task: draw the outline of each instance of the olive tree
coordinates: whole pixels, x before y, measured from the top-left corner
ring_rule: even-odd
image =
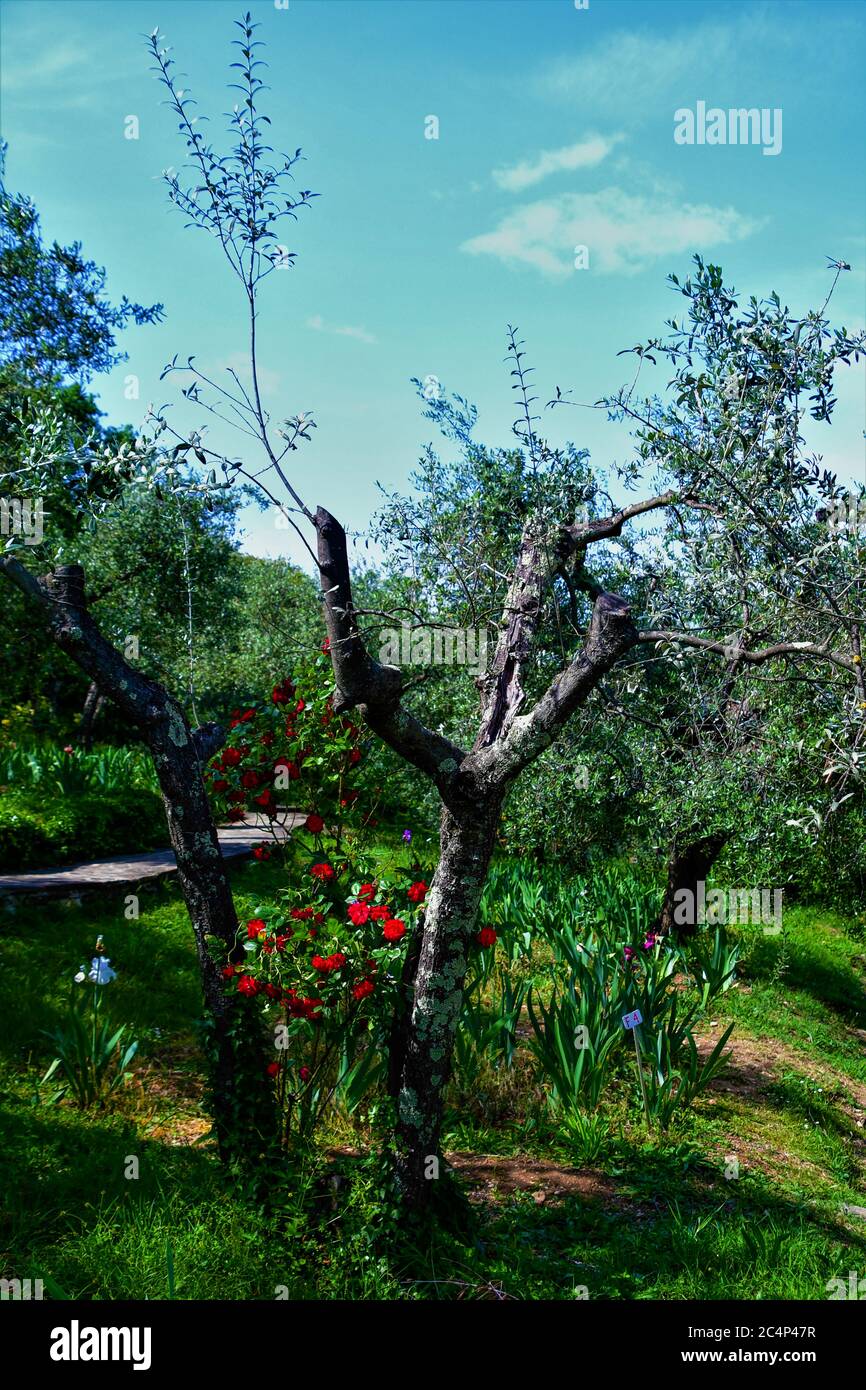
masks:
[[[184,464],[198,465],[197,485],[208,491],[251,482],[303,538],[318,572],[333,670],[335,711],[359,710],[371,731],[434,787],[441,805],[439,857],[419,934],[409,942],[404,973],[406,1012],[392,1032],[390,1074],[395,1106],[395,1168],[403,1200],[416,1211],[428,1205],[436,1185],[442,1105],[477,914],[505,799],[521,775],[557,742],[573,716],[605,720],[603,693],[631,652],[694,648],[740,667],[781,667],[793,661],[828,662],[848,674],[862,696],[859,656],[859,567],[831,589],[821,578],[822,531],[807,538],[802,522],[818,498],[832,502],[838,486],[804,455],[801,413],[830,417],[834,370],[859,356],[863,342],[829,326],[823,310],[797,320],[773,298],[740,308],[715,267],[702,267],[683,289],[689,320],[639,354],[641,364],[663,355],[673,372],[659,394],[638,402],[635,382],[603,407],[635,422],[636,455],[624,469],[586,472],[581,451],[553,450],[540,438],[522,347],[512,334],[510,351],[521,414],[517,443],[527,477],[578,471],[580,492],[529,487],[510,557],[486,553],[483,534],[466,536],[467,552],[452,551],[464,592],[478,567],[492,567],[498,610],[493,654],[474,691],[474,716],[453,731],[427,717],[420,687],[370,649],[366,615],[355,599],[345,528],[325,506],[308,506],[291,465],[294,452],[312,437],[313,421],[306,412],[273,421],[262,397],[257,331],[261,284],[294,257],[279,241],[279,224],[311,204],[310,190],[295,191],[293,172],[300,156],[278,157],[266,142],[256,28],[247,14],[239,23],[236,106],[230,116],[232,146],[222,155],[203,137],[190,91],[177,89],[170,54],[156,31],[150,41],[154,63],[185,141],[188,169],[167,175],[170,196],[190,224],[216,238],[239,285],[247,315],[250,369],[217,382],[189,359],[170,363],[169,374],[186,373],[185,398],[245,437],[241,457],[230,456],[199,429],[182,432],[157,410],[133,450],[132,470],[142,486],[188,486]],[[182,884],[200,942],[203,975],[210,980],[206,936],[231,936],[235,917],[201,781],[202,744],[219,733],[193,735],[172,698],[128,669],[108,645],[88,613],[81,573],[60,569],[38,581],[14,558],[3,565],[8,578],[40,595],[55,639],[83,668],[99,672],[105,689],[146,727],[169,809]],[[672,571],[688,581],[667,586]]]

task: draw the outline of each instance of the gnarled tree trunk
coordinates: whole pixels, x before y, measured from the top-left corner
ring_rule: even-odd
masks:
[[[425,725],[402,705],[402,675],[398,667],[382,665],[371,657],[362,640],[353,604],[345,533],[334,517],[321,507],[315,515],[323,599],[336,686],[332,703],[337,713],[359,707],[372,730],[434,783],[441,797],[440,856],[424,917],[421,941],[411,943],[403,978],[405,1010],[392,1027],[389,1079],[397,1105],[397,1174],[403,1201],[417,1214],[430,1206],[439,1169],[442,1104],[463,998],[467,960],[504,798],[514,779],[552,743],[573,712],[586,701],[600,680],[638,639],[626,602],[596,585],[582,567],[586,545],[619,533],[626,517],[667,503],[662,497],[604,519],[557,528],[549,535],[538,517],[528,520],[507,595],[496,652],[489,671],[480,683],[481,703],[478,735],[469,753]],[[526,714],[524,683],[553,567],[574,563],[573,583],[591,596],[592,614],[581,646]]]
[[[714,832],[683,845],[675,838],[669,855],[667,884],[664,899],[655,930],[663,934],[671,933],[684,937],[693,936],[697,929],[696,920],[683,923],[677,922],[676,915],[678,895],[691,894],[691,898],[680,897],[680,902],[697,903],[699,883],[706,883],[707,876],[730,837],[729,832]]]
[[[225,864],[202,777],[202,765],[222,743],[222,732],[213,724],[193,732],[181,707],[161,685],[135,670],[103,636],[88,611],[83,568],[77,565],[62,566],[43,578],[36,578],[11,556],[0,557],[0,571],[41,607],[53,640],[118,706],[140,733],[151,752],[164,803],[171,843],[177,859],[179,884],[192,923],[207,1014],[213,1036],[208,1046],[216,1137],[224,1159],[261,1153],[276,1133],[275,1107],[265,1079],[266,1060],[262,1040],[245,999],[225,995],[218,961],[210,947],[237,959],[241,954],[237,939],[238,923]]]
[[[428,1203],[430,1182],[439,1178],[439,1133],[441,1124],[443,1093],[449,1077],[455,1034],[463,1003],[463,989],[478,916],[479,905],[493,849],[502,800],[490,797],[486,803],[457,814],[444,807],[440,827],[440,854],[425,914],[420,952],[414,976],[413,995],[395,1089],[397,1108],[397,1173],[401,1194],[410,1206],[420,1208]]]

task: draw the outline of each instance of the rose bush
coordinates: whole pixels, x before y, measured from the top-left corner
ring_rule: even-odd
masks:
[[[274,686],[266,703],[232,711],[226,744],[211,761],[205,773],[217,818],[240,823],[252,812],[279,844],[289,823],[289,811],[306,810],[305,830],[320,836],[328,825],[340,842],[344,827],[352,824],[359,830],[375,823],[374,802],[362,813],[358,806],[361,790],[359,778],[364,755],[361,729],[351,719],[335,715],[330,694],[330,664],[324,654],[302,666],[294,679],[287,677]]]
[[[330,666],[323,655],[274,687],[267,703],[233,711],[226,743],[205,772],[218,816],[237,822],[254,812],[270,835],[253,853],[260,863],[282,854],[287,870],[287,887],[257,910],[238,932],[244,956],[224,961],[223,976],[227,992],[239,993],[258,1009],[274,1040],[274,1060],[267,1065],[283,1112],[283,1142],[308,1136],[335,1095],[351,1110],[383,1073],[387,1039],[400,998],[400,977],[408,941],[419,925],[428,889],[416,860],[382,872],[368,850],[369,829],[375,825],[375,795],[359,782],[364,756],[363,731],[351,720],[333,713]],[[299,810],[305,819],[291,827]]]
[[[244,959],[224,966],[226,990],[237,991],[256,1003],[274,1037],[275,1057],[268,1070],[275,1082],[284,1117],[284,1140],[307,1136],[336,1095],[352,1109],[384,1070],[386,1040],[399,999],[400,979],[407,939],[418,927],[428,886],[401,869],[388,876],[358,878],[355,858],[345,855],[315,862],[269,905],[261,908],[242,928]]]

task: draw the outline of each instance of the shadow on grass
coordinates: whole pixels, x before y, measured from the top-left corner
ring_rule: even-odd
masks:
[[[84,896],[80,902],[20,904],[15,912],[0,915],[0,1055],[17,1067],[32,1056],[50,1061],[51,1045],[41,1034],[59,1026],[74,987],[74,976],[82,964],[89,966],[97,936],[104,936],[105,952],[118,976],[105,991],[110,1016],[152,1035],[188,1035],[202,1014],[201,988],[192,929],[176,884],[158,879],[136,890],[139,917],[127,918],[130,888]],[[277,864],[237,866],[232,878],[241,922],[285,884],[285,873]]]
[[[816,920],[797,925],[788,936],[761,937],[750,942],[746,965],[746,977],[755,982],[767,983],[774,978],[780,963],[784,959],[784,987],[809,995],[818,1003],[860,1026],[866,1023],[866,982],[852,963],[855,943],[849,940],[843,932],[828,934],[827,925]]]
[[[616,1174],[617,1191],[612,1200],[601,1190],[596,1197],[570,1196],[540,1205],[532,1193],[524,1193],[503,1204],[489,1204],[475,1250],[470,1257],[452,1259],[475,1279],[475,1297],[496,1286],[504,1296],[607,1299],[826,1298],[826,1281],[853,1268],[866,1268],[866,1235],[856,1236],[829,1217],[755,1174],[730,1183],[700,1161],[686,1168],[681,1154],[624,1151],[622,1167],[606,1165],[608,1174]],[[431,1296],[451,1297],[455,1286],[443,1287]],[[430,1267],[441,1261],[446,1252],[438,1249]]]
[[[91,1221],[97,1208],[116,1202],[120,1207],[151,1202],[167,1189],[183,1190],[189,1202],[214,1191],[214,1159],[205,1151],[144,1141],[125,1117],[108,1113],[99,1118],[64,1107],[29,1106],[3,1096],[0,1102],[0,1126],[3,1136],[0,1152],[0,1243],[13,1265],[33,1258],[46,1243],[52,1243]]]

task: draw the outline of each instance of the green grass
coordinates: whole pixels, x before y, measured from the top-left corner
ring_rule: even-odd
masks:
[[[517,1079],[486,1075],[470,1107],[454,1087],[446,1141],[449,1151],[531,1159],[584,1168],[583,1190],[539,1202],[528,1178],[522,1191],[491,1191],[473,1203],[475,1219],[459,1238],[440,1229],[432,1245],[411,1253],[380,1240],[375,1169],[363,1158],[344,1157],[337,1165],[349,1181],[335,1191],[327,1145],[365,1147],[366,1130],[337,1117],[323,1140],[323,1151],[287,1180],[276,1172],[268,1208],[219,1172],[201,1103],[201,1066],[195,1025],[200,1003],[192,934],[175,887],[165,883],[141,893],[139,920],[125,919],[122,895],[86,899],[82,906],[24,906],[4,916],[0,950],[0,1260],[7,1276],[42,1278],[53,1297],[272,1299],[282,1290],[291,1298],[556,1298],[677,1299],[825,1298],[827,1279],[866,1269],[866,1223],[842,1213],[842,1203],[866,1204],[862,1087],[866,1079],[866,1048],[855,1030],[866,1027],[862,925],[816,908],[790,910],[784,937],[744,936],[742,982],[712,1013],[718,1029],[735,1019],[735,1039],[752,1042],[752,1057],[775,1056],[774,1076],[745,1076],[746,1090],[713,1088],[664,1140],[646,1136],[633,1073],[624,1054],[602,1108],[610,1136],[592,1165],[581,1165],[575,1142],[554,1120],[528,1067]],[[40,1103],[36,1084],[51,1055],[41,1030],[56,1026],[73,973],[88,956],[98,933],[120,975],[110,988],[111,1011],[142,1040],[134,1078],[112,1109],[88,1114]],[[281,869],[273,863],[240,867],[234,875],[240,917],[251,913],[281,882]],[[732,1154],[739,1158],[739,1176],[725,1177]]]
[[[837,1065],[858,1081],[866,1081],[866,1049],[853,1030],[866,1028],[866,936],[861,920],[847,921],[838,912],[817,907],[787,908],[783,934],[768,937],[758,932],[741,933],[744,949],[740,974],[746,987],[734,993],[729,1012],[751,1035],[779,1037],[793,1047]]]

